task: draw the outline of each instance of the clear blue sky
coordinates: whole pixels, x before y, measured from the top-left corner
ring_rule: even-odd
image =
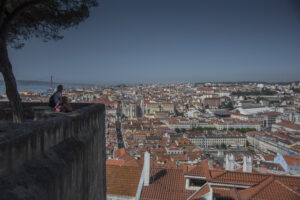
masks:
[[[300,80],[300,0],[169,0],[101,0],[98,7],[91,11],[91,16],[76,29],[70,29],[63,33],[65,39],[44,43],[38,39],[32,39],[26,42],[25,47],[20,50],[9,49],[9,52],[16,78],[20,80],[49,80],[51,74],[58,80],[74,82],[115,84],[116,83],[126,83],[198,81],[283,81]]]

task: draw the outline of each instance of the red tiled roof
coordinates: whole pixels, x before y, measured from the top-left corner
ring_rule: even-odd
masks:
[[[243,166],[240,167],[235,169],[234,171],[239,172],[243,172]],[[258,171],[253,168],[252,169],[252,173],[258,173]]]
[[[254,199],[263,199],[267,200],[280,199],[300,199],[300,178],[291,176],[263,174],[220,170],[209,170],[208,161],[204,160],[200,165],[190,166],[183,165],[182,168],[187,169],[186,175],[205,176],[205,179],[212,184],[217,183],[227,184],[227,186],[211,186],[214,197],[226,199],[239,199],[243,200]],[[189,198],[194,199],[202,196],[208,193],[206,185],[196,192],[193,190],[185,190],[185,183],[184,170],[180,169],[172,169],[152,168],[151,171],[150,186],[144,186],[142,192],[141,199],[148,200],[152,199],[162,200],[166,200],[170,199],[175,200],[181,200]],[[116,180],[116,186],[115,190],[123,184],[127,184],[124,180],[132,175],[132,169],[139,169],[138,175],[133,175],[139,177],[141,172],[141,168],[131,167],[131,171],[127,169],[123,171],[124,176],[121,175],[121,181]],[[250,188],[242,189],[237,189],[229,185],[233,185],[231,184],[248,186]],[[132,186],[127,189],[134,193],[135,187]],[[125,192],[120,192],[119,195],[129,195]],[[111,177],[107,174],[107,178]],[[112,167],[119,167],[117,166],[109,166]],[[117,169],[117,174],[119,173]]]
[[[273,161],[275,157],[276,156],[270,155],[265,155],[264,158],[266,161]]]
[[[204,195],[210,192],[211,191],[210,188],[209,184],[205,184],[205,185],[193,194],[190,198],[192,200],[196,200],[203,196]]]
[[[276,180],[278,180],[289,187],[295,190],[298,190],[299,192],[300,186],[300,177],[286,176],[275,176]]]
[[[202,166],[196,165],[198,166],[196,166],[192,169],[185,174],[187,175],[196,176],[200,176],[205,177],[205,172]]]
[[[235,188],[216,187],[214,187],[212,188],[213,192],[213,197],[216,197],[217,199],[221,198],[219,199],[238,200],[238,196],[237,191]]]
[[[141,168],[124,166],[120,166],[106,165],[106,176],[107,194],[125,196],[135,197],[140,178],[142,170]]]
[[[278,125],[293,129],[298,130],[300,130],[300,125],[298,124],[293,123],[289,121],[283,121],[276,124],[277,125]]]
[[[143,166],[143,159],[137,159],[133,158],[128,161],[124,163],[124,166],[140,167],[142,168]]]
[[[205,154],[201,151],[196,151],[192,152],[187,152],[185,153],[188,157],[190,160],[194,160],[200,158],[206,158]]]
[[[198,87],[197,90],[200,91],[213,91],[213,89],[212,88],[202,87]]]
[[[279,115],[282,113],[276,112],[272,111],[274,112],[265,112],[261,114],[266,115],[273,116]]]
[[[239,192],[241,199],[257,199],[274,200],[272,199],[281,200],[287,200],[285,199],[294,200],[299,200],[300,198],[300,193],[298,193],[277,179],[273,176],[269,176],[267,179],[260,184],[251,188],[246,189]]]
[[[114,151],[114,157],[120,159],[126,160],[130,160],[132,157],[127,153],[125,148],[120,148],[122,149],[118,149]]]
[[[234,171],[225,171],[224,173],[219,175],[215,177],[210,181],[215,182],[228,183],[232,184],[247,185],[252,186],[250,185],[255,185],[259,183],[265,179],[269,177],[268,176],[264,174],[254,173],[236,172]]]
[[[214,178],[223,174],[227,172],[223,170],[212,170],[211,172],[210,170],[211,177]]]
[[[180,145],[191,144],[191,141],[186,138],[181,138],[177,140]]]
[[[300,164],[300,156],[294,155],[284,155],[283,157],[286,162],[288,166],[294,166],[296,164]]]
[[[111,159],[107,159],[106,161],[106,165],[114,165],[121,166],[125,164],[125,160],[119,160]]]
[[[211,178],[211,172],[209,168],[209,166],[207,160],[203,160],[200,165],[192,166],[188,166],[187,171],[185,174],[187,175],[194,176],[201,176],[206,178],[206,180],[210,180]]]
[[[152,199],[159,200],[181,200],[186,199],[194,193],[194,191],[185,190],[185,180],[183,170],[179,169],[155,169],[155,170],[151,172],[151,177],[154,179],[150,180],[150,186],[144,186],[143,189],[141,197],[142,200],[154,200]]]

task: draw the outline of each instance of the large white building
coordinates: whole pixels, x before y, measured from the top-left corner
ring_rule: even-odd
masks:
[[[190,135],[186,137],[190,140],[190,141],[196,145],[206,148],[214,147],[214,149],[217,145],[221,146],[219,145],[225,144],[226,146],[237,147],[245,147],[246,145],[246,141],[247,141],[245,136],[241,134],[237,135],[227,134],[220,134],[204,135],[198,134],[200,135]]]
[[[285,155],[289,154],[291,152],[297,153],[296,152],[284,145],[279,142],[274,138],[270,136],[248,134],[247,134],[246,133],[247,140],[250,145],[254,147],[254,149],[258,151],[263,153],[276,155],[278,153]]]

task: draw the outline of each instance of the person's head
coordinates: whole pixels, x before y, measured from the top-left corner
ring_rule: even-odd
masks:
[[[68,98],[66,96],[63,96],[61,97],[62,103],[68,103]]]
[[[57,87],[57,91],[58,91],[62,92],[63,90],[63,86],[62,85],[58,85]]]

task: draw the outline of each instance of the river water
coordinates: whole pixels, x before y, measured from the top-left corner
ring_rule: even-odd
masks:
[[[18,85],[18,91],[21,92],[26,91],[30,91],[40,93],[44,93],[50,88],[49,86],[41,85]],[[0,87],[0,94],[4,94],[5,92],[5,86],[1,84]]]

